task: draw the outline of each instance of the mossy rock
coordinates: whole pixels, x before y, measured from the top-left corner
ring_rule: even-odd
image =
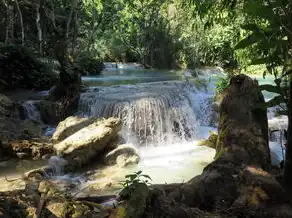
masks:
[[[200,141],[198,145],[201,146],[205,146],[216,149],[217,140],[218,138],[218,134],[217,134],[214,132],[210,132],[210,137],[209,135],[208,139]]]

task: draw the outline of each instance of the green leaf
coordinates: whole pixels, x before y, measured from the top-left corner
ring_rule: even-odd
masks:
[[[143,172],[141,170],[135,173],[137,174],[138,175],[139,175]]]
[[[281,96],[277,96],[275,97],[269,101],[267,102],[266,103],[267,107],[272,107],[282,104],[280,103],[285,103],[285,99]]]
[[[253,16],[267,20],[274,20],[274,16],[275,16],[272,8],[268,6],[264,5],[263,6],[263,1],[246,1],[245,8],[245,12],[250,15]]]
[[[250,35],[243,39],[235,46],[235,50],[239,49],[243,49],[252,45],[260,41],[262,39],[256,34],[254,33]]]
[[[268,84],[263,84],[265,85],[260,85],[260,88],[263,92],[263,90],[274,93],[281,94],[285,91],[281,88],[280,87]]]
[[[147,178],[152,181],[151,177],[148,175],[141,175],[141,177],[143,177]]]
[[[130,175],[126,175],[125,178],[129,178],[132,182],[136,177],[137,179],[137,175],[135,174],[128,174]]]
[[[270,63],[270,59],[268,58],[259,58],[261,59],[256,59],[251,61],[250,65],[258,65]]]
[[[243,29],[248,30],[255,32],[258,32],[262,29],[256,24],[245,24],[247,25],[242,25],[242,27]]]

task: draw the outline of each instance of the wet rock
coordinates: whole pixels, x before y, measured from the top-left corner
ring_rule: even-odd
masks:
[[[62,155],[68,162],[68,170],[73,169],[75,167],[79,167],[89,162],[94,156],[102,155],[109,144],[114,141],[118,138],[118,134],[121,128],[121,120],[117,118],[109,118],[107,119],[99,120],[88,126],[78,131],[61,142],[54,145],[54,149],[58,155]]]
[[[119,195],[123,198],[121,199],[126,199],[125,209],[125,213],[127,218],[139,218],[144,216],[147,206],[147,200],[149,197],[151,192],[147,185],[143,183],[141,183],[136,185],[134,190],[130,193],[129,193],[124,189]]]
[[[264,102],[263,94],[259,90],[258,82],[242,74],[231,78],[230,83],[223,95],[224,97],[220,106],[220,117],[218,131],[219,132],[218,137],[216,150],[217,152],[217,157],[225,153],[240,154],[242,156],[246,156],[246,163],[253,164],[266,169],[270,168],[270,150],[268,144],[268,127],[267,110],[260,107]]]
[[[123,155],[119,155],[116,160],[116,164],[120,167],[125,167],[129,165],[136,164],[139,162],[140,158],[140,157],[136,155],[130,156],[129,156],[125,154],[121,154]]]
[[[138,154],[137,150],[133,145],[127,144],[123,144],[125,145],[120,145],[115,149],[107,154],[105,157],[105,163],[108,165],[113,165],[117,164],[117,165],[122,167],[133,164],[137,164],[139,162],[140,158]]]
[[[44,140],[21,140],[17,141],[13,141],[9,143],[14,153],[15,152],[19,157],[19,155],[23,157],[20,159],[27,158],[33,159],[35,160],[42,159],[44,155],[49,156],[47,155],[51,155],[54,153],[53,146],[52,144]]]
[[[29,156],[27,153],[23,152],[16,152],[16,156],[20,159],[28,158]]]
[[[53,167],[51,166],[45,166],[43,167],[31,170],[25,173],[24,172],[23,178],[25,178],[27,180],[42,180],[50,175],[53,175],[55,172]]]
[[[95,118],[85,118],[74,116],[72,116],[65,119],[65,120],[59,123],[57,127],[55,132],[52,137],[52,140],[58,142],[56,141],[61,141],[80,130],[81,129],[97,121],[97,119]]]
[[[0,193],[0,211],[1,217],[49,217],[62,218],[66,217],[83,218],[105,218],[110,216],[110,211],[104,207],[100,205],[93,202],[77,201],[72,198],[61,192],[56,192],[52,191],[52,187],[49,188],[47,182],[43,182],[43,184],[40,184],[40,189],[35,190],[35,195],[34,197],[26,192],[21,191],[5,192]]]
[[[218,136],[216,133],[212,132],[211,132],[209,137],[208,138],[208,139],[200,141],[198,145],[206,146],[212,148],[216,149],[216,145],[218,137]]]

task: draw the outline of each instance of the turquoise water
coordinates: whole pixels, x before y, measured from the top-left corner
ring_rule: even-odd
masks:
[[[177,70],[156,70],[136,69],[108,69],[103,71],[101,75],[93,76],[83,76],[82,78],[83,84],[90,86],[108,86],[113,85],[132,84],[152,82],[162,81],[177,80],[182,79],[182,71]]]
[[[264,78],[262,77],[264,76],[251,76],[252,78],[257,79],[260,85],[266,84],[275,85],[274,78],[273,76],[269,75]],[[262,92],[266,100],[274,98],[274,97],[278,95],[276,94],[271,92],[263,91]]]

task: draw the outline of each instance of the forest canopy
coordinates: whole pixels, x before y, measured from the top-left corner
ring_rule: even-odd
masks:
[[[246,51],[234,51],[234,46],[246,33],[240,27],[247,19],[242,13],[235,17],[226,10],[210,22],[210,17],[200,16],[204,13],[212,14],[213,9],[181,0],[109,0],[105,1],[99,0],[36,0],[32,1],[22,0],[1,0],[0,16],[4,18],[0,22],[0,43],[5,44],[15,44],[27,47],[39,56],[58,60],[61,64],[66,59],[78,63],[84,63],[83,59],[124,62],[140,62],[147,67],[158,68],[164,68],[195,67],[204,65],[237,66],[238,62],[244,67],[252,56],[253,49]]]

